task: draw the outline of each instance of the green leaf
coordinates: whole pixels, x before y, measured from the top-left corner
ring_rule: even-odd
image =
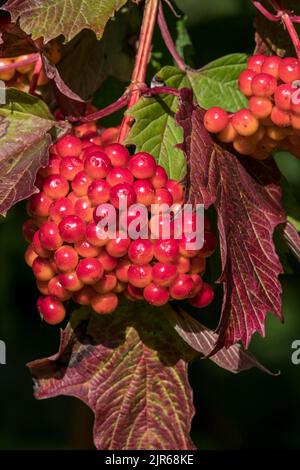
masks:
[[[188,70],[187,75],[191,84],[197,101],[200,106],[207,109],[213,106],[220,106],[228,111],[233,112],[246,106],[247,100],[238,89],[237,82],[238,76],[246,67],[247,55],[237,53],[224,56],[210,63],[198,71],[192,70]]]
[[[174,114],[178,109],[178,98],[173,96],[160,95],[153,98],[141,98],[137,104],[127,112],[135,118],[135,122],[127,139],[127,144],[131,144],[135,145],[138,151],[145,151],[151,153],[166,170],[170,178],[179,180],[183,178],[185,174],[185,159],[182,152],[174,146],[182,141],[182,130],[175,123]],[[166,66],[156,76],[156,80],[164,82],[166,86],[177,88],[189,86],[189,83],[184,73],[171,66]]]
[[[8,0],[3,8],[11,14],[12,21],[16,23],[19,19],[21,29],[36,39],[43,36],[45,43],[62,34],[68,42],[78,33],[85,28],[91,29],[95,32],[98,39],[102,37],[107,21],[125,4],[127,0],[87,0],[83,1],[79,0],[74,0],[71,2],[68,0],[38,0],[34,2],[30,0]]]
[[[182,450],[195,449],[189,434],[194,410],[192,400],[192,393],[187,376],[187,361],[194,357],[194,353],[179,337],[165,317],[163,309],[148,306],[142,302],[124,302],[110,315],[98,315],[93,313],[83,321],[81,310],[72,314],[71,321],[62,334],[59,352],[54,356],[33,362],[28,365],[35,380],[35,397],[40,399],[63,395],[74,396],[84,401],[95,412],[94,436],[95,446],[102,450]]]
[[[194,51],[193,45],[189,34],[187,28],[187,16],[185,15],[179,19],[176,23],[176,29],[177,35],[175,44],[177,50],[179,54],[185,61],[191,65],[191,57]]]
[[[39,168],[46,165],[48,161],[48,149],[51,143],[51,137],[50,132],[54,130],[58,136],[67,129],[67,125],[62,123],[55,122],[45,103],[39,99],[14,89],[8,89],[6,95],[6,104],[0,107],[0,214],[5,215],[10,207],[20,200],[25,199],[37,191],[37,189],[34,185],[37,172]]]

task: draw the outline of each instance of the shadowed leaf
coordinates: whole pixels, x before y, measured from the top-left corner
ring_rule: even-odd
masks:
[[[291,251],[298,260],[300,263],[300,235],[292,223],[288,222],[280,227],[282,235],[288,246]]]
[[[80,311],[73,314],[71,323],[62,334],[60,352],[55,356],[30,363],[29,367],[35,380],[35,396],[40,399],[63,395],[72,395],[84,401],[95,412],[94,439],[97,449],[130,450],[145,449],[149,450],[194,449],[189,433],[193,414],[192,393],[187,380],[187,362],[192,356],[192,352],[181,340],[165,318],[163,310],[147,306],[143,303],[126,303],[111,315],[103,316],[92,313],[90,317],[87,311]],[[86,315],[86,319],[82,320],[82,315]],[[75,317],[81,316],[80,321]]]

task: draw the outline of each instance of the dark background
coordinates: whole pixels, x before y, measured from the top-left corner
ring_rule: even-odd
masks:
[[[300,396],[300,368],[291,363],[291,344],[296,339],[300,339],[300,303],[299,299],[300,269],[291,256],[289,260],[295,273],[282,276],[285,325],[268,315],[265,340],[255,335],[250,348],[265,365],[273,371],[282,371],[279,377],[268,376],[257,370],[242,373],[236,376],[220,369],[208,361],[196,360],[190,367],[190,380],[194,390],[194,399],[197,411],[193,423],[192,436],[199,449],[285,449],[300,448],[299,430],[300,416],[299,400]],[[30,270],[23,261],[25,245],[21,233],[21,225],[26,218],[24,204],[20,203],[11,211],[6,220],[0,219],[0,339],[6,342],[7,350],[7,365],[0,365],[0,449],[81,449],[92,448],[92,415],[86,407],[77,400],[63,397],[39,402],[32,397],[32,382],[25,365],[30,360],[52,354],[57,351],[59,339],[58,329],[41,324],[34,306],[37,296],[34,280]],[[254,49],[252,24],[254,11],[246,0],[178,0],[177,4],[189,15],[189,31],[195,48],[194,65],[200,66],[222,55],[232,52],[250,52]],[[300,162],[285,153],[276,159],[300,200]],[[216,301],[208,312],[215,321],[220,310],[220,290]],[[99,107],[105,100],[103,92],[96,100]],[[119,93],[119,84],[113,83],[117,96]],[[105,87],[111,88],[109,81]]]

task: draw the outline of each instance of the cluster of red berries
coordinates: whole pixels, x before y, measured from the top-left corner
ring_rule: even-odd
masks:
[[[56,324],[62,321],[66,314],[64,302],[72,298],[78,304],[91,306],[96,313],[105,314],[116,310],[120,293],[132,300],[143,299],[155,306],[160,306],[173,299],[188,299],[193,306],[204,307],[213,300],[213,289],[201,279],[206,267],[206,259],[216,248],[216,238],[210,230],[209,220],[205,218],[204,246],[198,251],[187,248],[191,238],[187,232],[179,239],[175,239],[171,223],[170,238],[159,238],[164,225],[166,212],[160,212],[153,216],[148,211],[151,204],[183,204],[183,186],[177,182],[168,178],[166,173],[150,154],[142,152],[130,156],[126,147],[117,143],[103,145],[103,135],[94,134],[80,137],[68,134],[51,146],[49,165],[38,172],[36,184],[40,191],[28,199],[27,208],[30,219],[23,224],[23,233],[29,243],[25,256],[26,262],[32,269],[37,281],[37,286],[42,295],[37,302],[38,311],[47,323]],[[148,238],[129,239],[128,233],[123,231],[123,224],[128,224],[137,217],[136,212],[131,213],[131,206],[135,203],[142,204],[146,209]],[[118,214],[120,205],[126,198],[128,210],[119,214],[116,237],[112,238],[107,231],[106,236],[98,237],[98,222],[108,215],[107,205],[111,205]],[[191,229],[195,224],[194,213],[190,216]]]
[[[219,107],[209,108],[204,117],[204,125],[208,131],[217,135],[218,140],[224,143],[231,143],[236,151],[243,155],[250,155],[259,160],[267,159],[275,150],[287,150],[300,159],[300,62],[295,58],[282,58],[275,56],[254,55],[249,57],[246,70],[241,73],[238,80],[239,89],[248,98],[248,108],[242,109],[231,115]]]

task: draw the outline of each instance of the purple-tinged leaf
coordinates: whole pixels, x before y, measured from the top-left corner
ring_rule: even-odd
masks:
[[[240,161],[245,161],[216,144],[204,127],[203,120],[204,111],[193,103],[191,89],[181,89],[180,109],[176,116],[177,123],[182,126],[184,133],[184,142],[180,146],[186,156],[187,162],[187,201],[191,203],[203,203],[207,208],[213,204],[217,210],[222,268],[220,280],[224,287],[224,297],[220,322],[217,330],[218,334],[217,349],[234,344],[241,340],[247,348],[253,334],[257,331],[263,336],[265,318],[268,311],[281,319],[281,287],[278,277],[282,270],[272,239],[275,226],[285,222],[285,215],[280,203],[281,195],[279,179],[273,180],[269,168],[270,164],[255,162],[246,163],[260,177],[254,178]]]
[[[39,99],[13,89],[8,89],[6,95],[6,104],[0,107],[0,199],[0,214],[5,216],[7,212],[13,205],[19,201],[27,198],[34,193],[38,191],[34,184],[37,172],[41,167],[46,166],[48,159],[48,150],[51,143],[51,137],[49,133],[52,130],[56,130],[58,134],[67,129],[67,125],[57,123],[54,121],[45,104]]]
[[[167,317],[177,333],[183,338],[188,345],[208,358],[222,368],[234,373],[236,373],[256,367],[266,373],[273,375],[268,369],[258,362],[258,360],[249,352],[244,350],[240,344],[233,345],[228,348],[222,348],[211,356],[209,355],[213,352],[218,339],[218,335],[208,328],[203,325],[182,309],[177,307],[176,308],[176,312],[173,308],[168,310]]]
[[[281,225],[280,227],[282,235],[288,246],[291,251],[298,260],[300,263],[300,235],[292,223],[288,222],[286,223]]]
[[[194,354],[170,326],[161,309],[148,307],[143,303],[130,303],[126,302],[111,315],[98,315],[83,309],[72,314],[71,321],[61,336],[60,350],[55,356],[33,362],[28,365],[35,380],[35,396],[40,399],[64,395],[74,396],[84,401],[95,412],[94,441],[97,449],[130,450],[186,450],[195,448],[189,436],[191,421],[194,411],[192,400],[192,393],[187,378],[187,362]]]
[[[50,62],[48,58],[44,55],[42,59],[43,61],[43,66],[46,74],[49,79],[54,81],[56,86],[60,93],[67,97],[68,98],[75,101],[84,102],[76,93],[72,91],[62,79],[60,75],[56,66]]]
[[[0,31],[0,57],[16,57],[20,55],[34,53],[38,52],[38,48],[32,39],[23,31],[20,28],[17,24],[10,22],[9,18],[1,20]]]

